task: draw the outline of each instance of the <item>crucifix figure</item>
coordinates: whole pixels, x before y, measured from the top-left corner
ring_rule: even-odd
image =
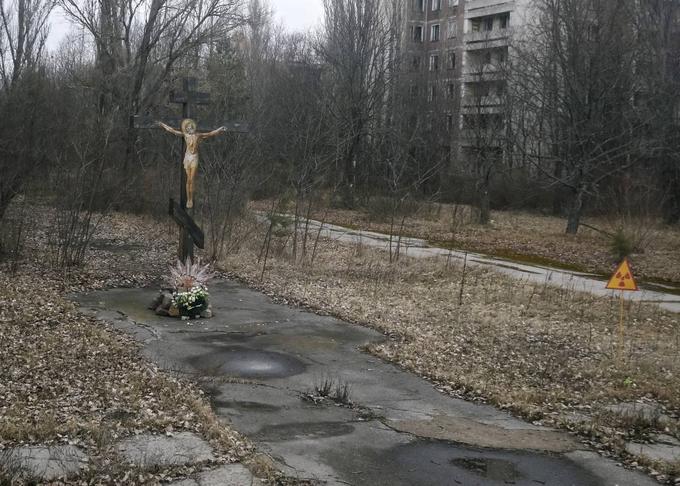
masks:
[[[181,124],[181,131],[175,129],[161,122],[157,124],[170,133],[184,138],[185,152],[183,164],[185,172],[186,180],[185,188],[187,196],[186,207],[191,209],[193,206],[194,182],[199,160],[198,149],[199,143],[203,140],[210,138],[227,131],[225,127],[221,127],[215,130],[205,133],[198,133],[196,130],[196,122],[189,118],[183,120]]]
[[[169,132],[182,137],[185,144],[183,166],[181,171],[180,198],[179,204],[170,198],[170,214],[180,227],[179,258],[184,263],[188,258],[193,261],[194,253],[193,249],[194,245],[204,249],[204,234],[192,218],[194,202],[194,184],[198,163],[198,146],[203,139],[210,138],[225,132],[247,132],[247,126],[239,122],[224,122],[216,129],[193,118],[193,112],[195,105],[209,105],[209,94],[197,91],[197,80],[193,78],[183,78],[183,91],[171,93],[170,102],[182,105],[182,118],[167,118],[162,122],[158,122],[147,116],[132,116],[132,123],[135,128],[141,128],[145,129],[161,127]],[[181,131],[173,127],[181,127]]]

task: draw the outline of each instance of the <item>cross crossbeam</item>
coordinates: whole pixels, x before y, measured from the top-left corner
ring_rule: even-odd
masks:
[[[201,120],[197,120],[197,129],[200,131],[211,131],[218,127],[223,126],[227,132],[240,133],[249,133],[249,125],[243,122],[227,122],[215,123]],[[133,127],[137,129],[158,129],[157,118],[145,115],[135,115],[132,120],[133,122]],[[183,119],[182,117],[164,117],[162,122],[174,127],[179,127]]]

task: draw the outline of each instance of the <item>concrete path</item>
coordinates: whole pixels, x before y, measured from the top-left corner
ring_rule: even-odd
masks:
[[[153,300],[157,291],[128,289],[100,292],[78,297],[83,306],[144,342],[144,353],[162,367],[210,380],[212,400],[217,413],[237,430],[249,436],[263,452],[268,453],[288,475],[334,484],[369,485],[620,485],[640,486],[657,484],[644,475],[626,470],[587,450],[566,433],[533,426],[488,406],[475,404],[441,395],[427,381],[360,351],[368,343],[381,341],[385,337],[371,330],[273,303],[268,297],[231,282],[216,282],[211,287],[214,319],[188,322],[156,316],[145,307]],[[305,398],[327,379],[349,385],[353,407],[341,406],[327,399],[318,403]]]
[[[401,238],[401,253],[412,257],[421,258],[440,256],[462,261],[466,259],[468,265],[489,267],[499,272],[512,277],[539,284],[545,283],[563,288],[591,293],[600,296],[612,295],[612,291],[605,289],[606,283],[601,275],[571,271],[543,265],[523,263],[473,252],[466,252],[436,247],[421,239],[413,238]],[[355,230],[331,224],[310,220],[309,231],[315,234],[320,230],[321,237],[339,241],[384,249],[388,249],[390,244],[390,235],[368,231]],[[639,281],[641,292],[628,292],[625,298],[640,301],[658,303],[662,308],[675,312],[680,312],[680,288],[658,283],[652,284]],[[391,243],[396,249],[396,238]]]

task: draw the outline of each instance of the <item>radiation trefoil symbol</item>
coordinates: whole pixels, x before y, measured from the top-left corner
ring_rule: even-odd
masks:
[[[606,289],[628,291],[637,291],[639,290],[634,278],[630,265],[627,259],[624,259],[616,270],[606,286]]]

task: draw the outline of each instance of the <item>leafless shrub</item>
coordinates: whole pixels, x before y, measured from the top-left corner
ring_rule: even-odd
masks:
[[[350,406],[354,404],[353,403],[350,397],[351,393],[351,388],[349,384],[340,379],[336,379],[329,377],[324,377],[315,383],[312,391],[306,394],[303,398],[318,403],[327,399],[339,404]]]

